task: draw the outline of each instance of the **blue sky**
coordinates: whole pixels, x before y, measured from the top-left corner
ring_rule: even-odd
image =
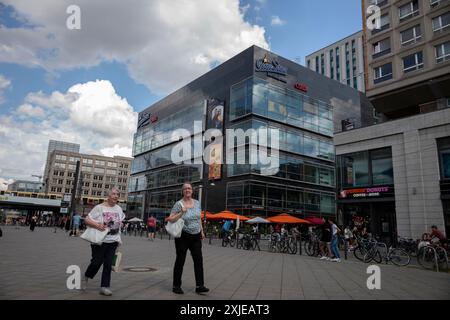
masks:
[[[224,61],[254,43],[263,46],[269,46],[271,51],[304,64],[304,56],[362,29],[360,0],[337,1],[333,0],[242,0],[237,4],[237,0],[193,0],[190,6],[185,2],[154,0],[150,1],[138,0],[143,7],[133,8],[120,1],[78,1],[81,9],[81,31],[66,30],[64,23],[69,15],[64,11],[72,2],[68,0],[53,1],[0,0],[0,37],[2,41],[0,48],[0,141],[0,179],[11,179],[37,173],[42,170],[47,140],[53,138],[70,139],[82,145],[81,152],[101,151],[105,155],[130,154],[132,137],[137,113],[157,101],[167,94],[205,72],[218,61]],[[97,118],[102,112],[117,123],[122,120],[120,130],[112,127],[109,133],[108,123]],[[22,164],[25,169],[12,168],[18,162],[13,157],[23,157],[30,153],[35,154],[30,161]],[[79,119],[73,115],[74,110],[86,110],[85,119]],[[99,89],[105,98],[98,104],[96,94]],[[22,152],[17,151],[17,145],[21,145]],[[174,20],[173,12],[179,13]]]

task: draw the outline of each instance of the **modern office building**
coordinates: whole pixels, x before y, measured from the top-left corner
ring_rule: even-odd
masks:
[[[380,29],[369,30],[365,22],[364,27],[366,73],[366,93],[376,110],[391,119],[394,119],[449,107],[450,103],[450,0],[404,0],[400,1],[388,0],[362,0],[362,8],[376,4],[381,10]],[[365,10],[363,10],[363,21],[371,20],[371,16],[367,16]]]
[[[39,193],[43,192],[43,185],[41,182],[33,181],[19,180],[17,180],[7,186],[7,191],[14,191],[32,193]]]
[[[44,171],[44,192],[47,193],[50,191],[49,186],[50,164],[49,164],[51,153],[55,150],[67,151],[70,152],[79,153],[80,149],[80,145],[78,144],[54,140],[50,140],[49,142],[47,154],[46,163]]]
[[[363,31],[359,31],[345,38],[317,51],[305,57],[305,62],[308,68],[329,78],[341,82],[341,83],[354,88],[365,93],[364,68],[363,39]]]
[[[253,45],[140,113],[133,145],[133,160],[128,199],[128,214],[146,218],[151,212],[160,219],[168,214],[173,205],[181,196],[181,185],[187,181],[192,183],[195,197],[201,201],[202,208],[214,213],[226,209],[249,216],[270,216],[284,211],[301,217],[310,216],[335,216],[335,153],[333,143],[333,134],[349,124],[343,121],[352,117],[356,127],[373,124],[373,110],[363,94],[284,58]],[[205,132],[209,133],[212,127],[223,136],[211,141],[203,142],[202,137]],[[224,160],[224,164],[206,164],[202,159],[204,146],[206,155]],[[261,130],[254,136],[247,130],[266,128],[270,133],[278,132],[278,138]],[[267,151],[270,161],[265,162],[262,151]],[[264,148],[261,143],[266,138],[269,146]],[[235,136],[226,136],[230,129]],[[279,141],[279,151],[274,144]]]
[[[66,151],[57,150],[53,150],[50,154],[48,162],[49,163],[48,182],[48,193],[58,195],[71,194],[75,183],[75,177],[77,161],[80,161],[80,173],[78,181],[78,188],[76,198],[81,200],[84,205],[89,207],[104,201],[108,195],[108,191],[113,187],[117,187],[120,192],[119,202],[125,204],[127,199],[127,189],[131,168],[131,158],[115,156],[116,157],[108,157],[97,155],[90,155]]]

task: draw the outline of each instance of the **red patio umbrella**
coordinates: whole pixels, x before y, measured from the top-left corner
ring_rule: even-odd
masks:
[[[316,217],[309,217],[304,219],[308,221],[312,224],[316,225],[320,225],[324,224],[324,220],[323,222],[322,218]]]
[[[276,216],[270,217],[266,219],[273,223],[288,224],[310,224],[310,222],[306,220],[295,217],[290,215],[286,213],[283,213]]]

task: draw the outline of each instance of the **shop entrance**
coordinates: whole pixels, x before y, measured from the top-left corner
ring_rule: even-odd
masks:
[[[380,241],[386,243],[388,246],[392,244],[396,241],[396,225],[395,202],[373,202],[371,203],[357,203],[341,204],[340,206],[343,211],[344,217],[344,227],[348,225],[353,229],[355,226],[360,234],[364,234],[366,232],[376,238]]]

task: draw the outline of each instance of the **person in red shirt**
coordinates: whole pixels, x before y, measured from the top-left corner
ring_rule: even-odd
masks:
[[[440,242],[442,246],[446,247],[447,245],[447,239],[444,235],[440,230],[438,230],[437,226],[433,225],[431,228],[431,232],[430,237],[431,239],[435,238],[439,239],[439,243]]]
[[[155,237],[156,222],[156,218],[152,215],[148,218],[147,222],[148,234],[148,239],[154,241]]]

